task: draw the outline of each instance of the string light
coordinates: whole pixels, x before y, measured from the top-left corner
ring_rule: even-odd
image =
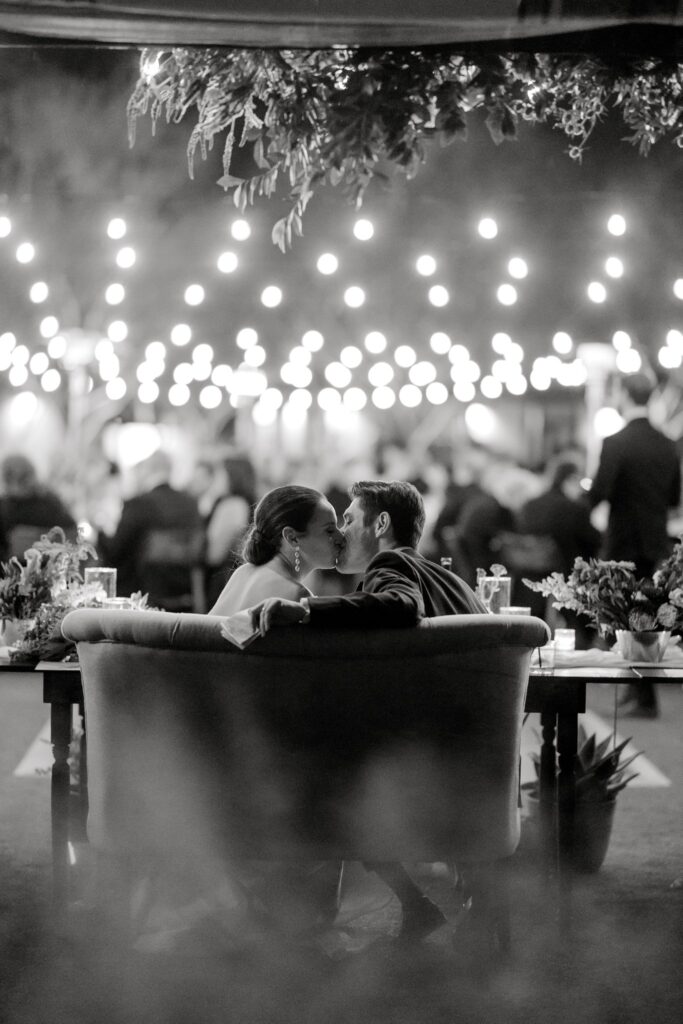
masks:
[[[500,303],[507,306],[515,304],[517,302],[518,294],[516,289],[511,283],[503,283],[497,288],[496,295],[497,298]]]
[[[318,351],[323,347],[324,341],[323,335],[318,330],[308,330],[303,335],[301,341],[302,346],[313,352]]]
[[[563,355],[569,354],[572,350],[573,346],[573,341],[570,335],[567,332],[559,331],[553,335],[552,341],[552,345],[555,351],[560,354]]]
[[[428,297],[431,304],[437,307],[442,307],[448,304],[450,297],[448,290],[443,285],[434,285],[429,290]]]
[[[389,384],[394,379],[394,369],[388,362],[378,362],[371,366],[368,371],[368,380],[371,385],[376,388],[382,388]]]
[[[448,399],[449,395],[449,391],[443,383],[436,381],[434,381],[427,386],[425,393],[427,399],[431,404],[438,405],[444,404]]]
[[[36,304],[39,304],[43,302],[47,299],[49,292],[48,285],[43,281],[37,281],[31,287],[29,293],[29,297],[32,302]]]
[[[434,274],[437,268],[437,263],[433,256],[427,254],[423,254],[417,258],[415,266],[418,273],[423,276],[430,276]]]
[[[608,275],[609,276],[615,279],[622,277],[624,270],[624,266],[622,260],[615,256],[609,256],[605,262],[605,270]]]
[[[245,241],[251,236],[251,228],[248,222],[243,219],[236,219],[232,224],[230,229],[233,239],[240,241]]]
[[[496,221],[492,218],[488,217],[484,217],[479,221],[477,229],[480,236],[487,240],[492,240],[498,235],[498,226]]]
[[[11,221],[9,217],[2,215],[4,216],[0,216],[0,238],[6,237],[10,234],[12,229],[12,225]]]
[[[447,354],[451,347],[451,340],[448,335],[443,332],[434,332],[430,338],[430,346],[433,352],[437,354]]]
[[[333,253],[324,253],[319,256],[316,266],[319,272],[324,275],[330,275],[336,272],[338,268],[338,259]]]
[[[236,336],[236,343],[239,348],[246,349],[258,343],[258,333],[254,328],[246,327],[239,330]]]
[[[364,290],[358,286],[351,286],[344,291],[344,301],[350,308],[359,308],[364,304],[366,296]]]
[[[194,283],[190,285],[185,289],[184,296],[184,301],[189,305],[196,306],[202,303],[205,297],[205,290],[201,284]]]
[[[353,235],[359,240],[365,241],[371,239],[374,234],[374,225],[370,220],[362,218],[356,221],[353,228]]]
[[[35,249],[32,243],[28,242],[23,242],[16,248],[16,258],[19,263],[24,264],[30,263],[35,258]]]
[[[217,263],[217,268],[221,273],[228,274],[233,273],[237,268],[239,263],[237,255],[233,252],[228,250],[223,252],[218,256]]]
[[[612,214],[607,221],[607,230],[614,236],[622,236],[626,230],[626,222],[624,217],[620,214]]]
[[[169,403],[175,407],[180,407],[188,403],[191,396],[190,388],[185,383],[174,383],[169,389],[168,394]]]
[[[384,334],[378,331],[371,331],[365,336],[364,343],[366,350],[372,354],[379,354],[385,350],[387,346],[387,340]]]
[[[512,257],[508,263],[508,271],[511,276],[516,279],[523,279],[527,277],[528,273],[528,266],[525,260],[520,257]]]
[[[269,308],[274,308],[280,305],[283,297],[282,291],[278,286],[270,285],[264,288],[261,294],[261,301],[263,305]]]
[[[128,336],[128,328],[126,322],[122,320],[115,320],[110,323],[107,328],[107,335],[110,340],[114,342],[121,342]]]
[[[396,396],[393,390],[386,386],[379,386],[374,389],[371,396],[372,401],[376,408],[383,410],[389,409],[395,404]]]
[[[127,226],[125,220],[119,217],[115,217],[110,220],[107,226],[107,233],[110,239],[114,240],[118,240],[124,237],[127,230]]]
[[[57,333],[59,329],[59,322],[55,316],[47,316],[41,320],[39,327],[41,336],[47,339],[51,337]]]
[[[135,249],[129,246],[125,246],[119,250],[116,256],[116,263],[120,269],[129,269],[136,263],[136,254]]]
[[[597,281],[591,281],[587,287],[587,294],[589,299],[596,304],[601,304],[607,299],[607,292],[603,284]]]
[[[402,345],[397,347],[394,353],[394,360],[399,367],[407,368],[416,362],[417,356],[414,349],[410,346],[406,345]]]

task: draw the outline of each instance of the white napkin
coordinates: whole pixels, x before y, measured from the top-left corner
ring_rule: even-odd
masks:
[[[253,625],[251,614],[250,610],[243,610],[225,619],[220,628],[222,636],[239,648],[244,649],[260,635],[259,629]]]

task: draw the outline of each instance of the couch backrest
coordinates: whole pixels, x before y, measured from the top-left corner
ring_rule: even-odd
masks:
[[[518,840],[517,791],[521,723],[531,650],[546,640],[547,628],[539,619],[468,614],[430,619],[413,628],[358,631],[298,627],[276,630],[241,652],[222,638],[218,616],[85,609],[69,613],[63,624],[64,635],[77,642],[83,679],[88,746],[91,843],[108,850],[213,850],[217,856],[383,860],[492,859],[512,853]]]

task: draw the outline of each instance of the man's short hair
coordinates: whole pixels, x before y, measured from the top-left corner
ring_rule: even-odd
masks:
[[[387,512],[390,517],[394,535],[398,545],[416,548],[420,540],[425,522],[425,512],[423,500],[416,487],[405,481],[360,481],[353,484],[349,490],[349,494],[352,499],[358,498],[364,517],[364,525],[369,525],[382,512]]]
[[[628,374],[623,377],[621,381],[621,387],[633,403],[638,406],[646,406],[655,388],[655,382],[646,374],[641,372],[637,372],[632,374]]]

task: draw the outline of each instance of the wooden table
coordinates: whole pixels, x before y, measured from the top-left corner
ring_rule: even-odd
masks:
[[[666,683],[683,683],[683,667],[653,666],[636,670],[626,667],[563,667],[531,672],[524,710],[540,714],[542,731],[540,805],[546,875],[555,879],[559,888],[558,909],[560,929],[567,934],[571,923],[572,873],[570,863],[573,834],[575,791],[574,763],[577,750],[578,715],[586,710],[586,684],[628,683],[645,676]],[[51,803],[54,898],[57,904],[64,905],[68,897],[69,867],[69,841],[72,823],[85,828],[88,804],[87,775],[87,748],[85,731],[81,738],[80,778],[72,801],[68,759],[73,733],[74,707],[83,717],[83,696],[79,665],[75,663],[40,662],[35,669],[43,678],[43,701],[50,706],[51,736],[54,758],[51,781]],[[20,670],[21,666],[2,666],[2,670]]]

